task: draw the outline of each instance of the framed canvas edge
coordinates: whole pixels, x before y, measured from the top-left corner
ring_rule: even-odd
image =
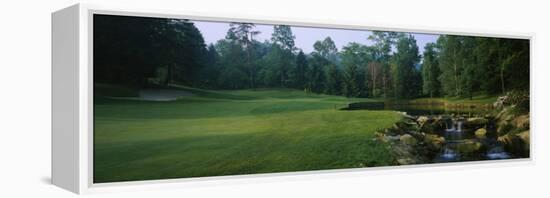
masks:
[[[533,56],[535,33],[516,33],[487,30],[457,29],[432,27],[407,26],[401,25],[399,27],[382,24],[372,24],[366,25],[359,22],[312,19],[308,19],[262,16],[252,16],[243,14],[225,13],[210,13],[187,11],[161,10],[155,10],[139,8],[120,8],[91,4],[79,3],[79,28],[79,113],[80,117],[79,128],[79,151],[79,193],[84,194],[152,189],[177,189],[183,187],[189,187],[242,184],[264,182],[273,182],[289,180],[305,180],[375,175],[402,174],[410,172],[447,171],[468,169],[535,165],[534,155],[535,151],[535,120],[532,116],[535,112],[533,100]],[[479,161],[413,165],[359,168],[323,170],[275,173],[189,178],[165,179],[155,180],[120,182],[93,184],[93,177],[93,49],[93,36],[92,27],[93,14],[107,14],[131,16],[175,18],[182,18],[196,20],[228,22],[229,21],[268,24],[282,24],[295,26],[364,30],[394,31],[430,34],[443,34],[521,39],[530,39],[530,111],[531,117],[530,154],[529,158],[488,161]]]

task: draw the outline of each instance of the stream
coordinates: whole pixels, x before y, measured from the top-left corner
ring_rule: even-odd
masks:
[[[508,159],[512,157],[509,153],[505,152],[503,145],[497,141],[497,132],[494,120],[490,119],[485,126],[486,132],[484,135],[476,135],[475,131],[481,127],[469,127],[464,124],[468,118],[482,117],[486,115],[490,109],[484,108],[467,107],[463,108],[447,108],[443,105],[366,105],[354,106],[350,105],[346,110],[358,110],[362,109],[371,110],[392,110],[406,113],[406,114],[417,118],[421,116],[427,117],[431,119],[438,117],[444,119],[445,128],[440,130],[435,131],[435,135],[446,139],[443,144],[435,156],[430,156],[432,162],[449,162],[466,161],[489,160]]]
[[[439,132],[441,136],[445,138],[445,141],[439,154],[435,157],[434,162],[446,162],[463,161],[486,160],[506,159],[510,158],[510,154],[504,151],[503,147],[497,140],[496,131],[493,123],[489,123],[486,128],[488,133],[482,137],[477,136],[472,132],[464,128],[464,124],[465,118],[460,117],[458,118],[450,118],[445,121],[447,128],[444,130]],[[463,150],[468,150],[466,145],[480,146],[479,152],[469,153]]]

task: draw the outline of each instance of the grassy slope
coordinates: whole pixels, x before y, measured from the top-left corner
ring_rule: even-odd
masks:
[[[349,100],[342,97],[311,94],[307,95],[300,91],[280,90],[207,91],[196,89],[184,88],[196,95],[171,102],[154,102],[96,99],[95,113],[94,154],[94,182],[103,182],[171,178],[259,173],[360,167],[360,165],[375,166],[390,165],[394,160],[384,145],[371,141],[375,130],[389,126],[400,118],[399,114],[389,111],[341,111],[334,108],[344,106]],[[354,101],[366,99],[351,99]]]

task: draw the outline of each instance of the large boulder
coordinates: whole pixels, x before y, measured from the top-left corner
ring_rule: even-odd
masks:
[[[393,128],[400,131],[417,131],[418,129],[418,124],[414,121],[413,121],[406,119],[402,119],[393,125]]]
[[[513,116],[513,108],[511,107],[507,107],[505,108],[504,108],[497,113],[495,118],[498,120],[511,120]]]
[[[418,130],[421,132],[434,134],[446,129],[447,128],[446,123],[446,119],[450,119],[449,118],[445,118],[441,116],[430,118],[426,116],[419,116],[418,120],[417,121],[419,128]]]
[[[404,131],[399,128],[395,125],[393,126],[395,127],[385,129],[384,132],[384,134],[389,135],[399,135],[404,133]]]
[[[502,136],[499,136],[497,139],[497,141],[505,145],[508,145],[512,143],[513,142],[513,138],[514,138],[512,135],[508,134]]]
[[[485,138],[487,133],[487,130],[484,128],[480,128],[478,129],[474,132],[474,133],[476,137],[481,138]]]
[[[508,134],[498,137],[498,142],[500,142],[504,147],[506,151],[520,157],[529,157],[530,145],[530,137],[529,130],[514,134]]]
[[[425,116],[419,116],[416,121],[419,125],[421,128],[424,124],[428,123],[431,119],[429,117]]]
[[[480,117],[474,117],[466,119],[464,125],[468,127],[482,127],[488,124],[488,119]]]
[[[525,144],[529,145],[530,143],[530,131],[528,130],[517,134],[517,135]]]
[[[416,164],[416,160],[413,159],[413,158],[405,157],[407,158],[403,158],[397,159],[398,164],[401,165],[405,165]]]
[[[383,142],[392,142],[399,141],[401,136],[399,135],[390,135],[386,134],[381,138]]]
[[[527,115],[521,115],[513,119],[512,122],[515,126],[516,128],[526,130],[524,129],[529,129],[530,121],[528,113]]]
[[[511,122],[507,121],[499,121],[497,124],[497,132],[499,135],[503,135],[507,134],[515,129],[515,127]]]
[[[495,120],[496,118],[497,132],[500,134],[505,134],[509,132],[515,128],[512,122],[513,117],[514,119],[514,115],[512,109],[513,108],[508,107],[503,109],[496,115]]]
[[[409,115],[405,112],[401,112],[403,116],[403,118],[409,121],[414,121],[417,119],[413,116]]]
[[[432,134],[426,134],[424,137],[424,142],[433,149],[436,150],[440,150],[445,142],[445,138],[444,137]]]
[[[500,135],[502,135],[506,134],[511,131],[515,128],[514,124],[512,122],[512,118],[513,120],[514,116],[511,110],[511,108],[505,108],[499,112],[495,118],[496,120],[497,133]]]
[[[477,152],[481,149],[482,145],[480,142],[470,140],[466,140],[462,143],[457,145],[456,150],[460,153],[465,155],[469,155]]]
[[[414,145],[418,143],[418,142],[413,136],[409,134],[405,134],[400,137],[400,142],[404,143],[402,144],[410,145]]]
[[[429,126],[431,126],[432,132],[437,132],[443,130],[447,128],[446,118],[445,118],[441,116],[434,118],[432,122]]]
[[[496,102],[493,105],[494,108],[499,109],[503,108],[504,106],[509,105],[509,96],[507,95],[502,96],[498,97]]]

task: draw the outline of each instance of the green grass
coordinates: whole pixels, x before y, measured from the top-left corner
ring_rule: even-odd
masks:
[[[227,175],[346,168],[393,165],[394,160],[385,144],[372,141],[375,130],[391,126],[402,117],[397,113],[390,111],[343,111],[334,109],[346,106],[347,102],[368,101],[367,99],[347,99],[343,97],[313,94],[307,94],[302,91],[285,89],[222,91],[210,91],[184,87],[179,87],[195,94],[172,102],[154,102],[104,99],[95,101],[94,148],[94,183],[108,182]]]

